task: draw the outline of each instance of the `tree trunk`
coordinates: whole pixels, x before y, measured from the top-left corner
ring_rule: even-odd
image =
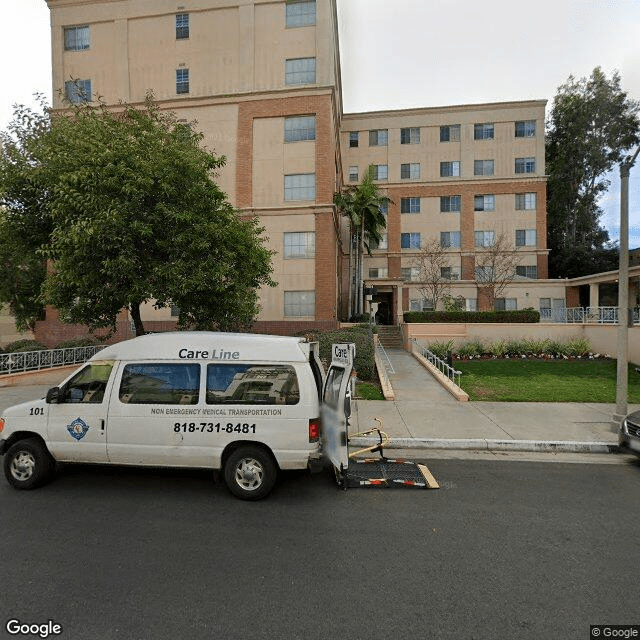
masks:
[[[130,314],[134,324],[134,330],[136,336],[145,335],[145,330],[141,319],[140,310],[140,303],[131,303],[129,308]]]
[[[353,246],[354,232],[353,225],[350,221],[349,228],[349,261],[348,272],[349,276],[348,299],[348,310],[347,321],[350,321],[353,313],[353,281],[355,276],[354,272],[353,257]]]

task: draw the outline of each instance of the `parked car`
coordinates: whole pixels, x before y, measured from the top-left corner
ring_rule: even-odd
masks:
[[[621,447],[639,456],[640,456],[640,411],[637,411],[630,414],[622,421],[619,432],[619,443]]]

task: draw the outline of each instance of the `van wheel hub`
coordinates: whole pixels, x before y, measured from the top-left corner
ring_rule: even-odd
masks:
[[[264,470],[259,461],[253,458],[246,458],[241,460],[240,460],[236,467],[236,471],[235,475],[236,481],[244,490],[254,490],[260,487],[263,481],[264,474]]]
[[[11,473],[13,477],[20,481],[28,480],[33,474],[35,466],[35,459],[29,452],[23,451],[15,455],[11,463]]]

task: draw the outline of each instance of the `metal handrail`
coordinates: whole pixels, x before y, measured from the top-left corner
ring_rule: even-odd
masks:
[[[562,323],[603,324],[614,325],[618,323],[618,306],[599,306],[597,307],[575,307],[556,309],[540,309],[540,317],[541,321]],[[640,324],[640,308],[636,307],[632,309],[632,321],[634,325]]]
[[[97,346],[89,346],[47,350],[9,353],[0,353],[0,375],[3,375],[83,363],[104,348],[104,344]]]
[[[386,362],[385,367],[386,371],[391,374],[395,374],[395,371],[389,357],[380,340],[377,340],[375,344],[375,349],[379,352],[379,356],[380,356],[383,362]]]
[[[412,338],[412,343],[413,341],[423,357],[424,357],[455,385],[460,387],[460,377],[462,372],[455,369],[449,365],[427,348],[418,343],[417,339]]]

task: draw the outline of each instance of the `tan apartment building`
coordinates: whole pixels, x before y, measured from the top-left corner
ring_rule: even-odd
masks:
[[[217,180],[232,202],[248,215],[259,216],[269,248],[275,250],[273,278],[279,286],[260,291],[261,312],[256,327],[261,330],[286,332],[310,325],[331,328],[346,311],[342,290],[347,286],[348,233],[331,200],[338,189],[359,179],[368,164],[377,165],[378,178],[394,202],[388,210],[388,243],[367,260],[365,275],[371,274],[388,309],[385,321],[394,321],[403,311],[423,305],[411,280],[411,257],[419,248],[416,237],[443,237],[451,248],[450,275],[471,309],[478,297],[474,274],[474,259],[481,232],[483,244],[503,229],[523,249],[522,276],[527,285],[509,294],[507,306],[538,306],[540,298],[561,296],[543,285],[547,274],[543,102],[508,103],[342,115],[336,0],[46,0],[51,13],[54,108],[63,108],[60,90],[72,101],[86,101],[99,94],[107,103],[140,103],[151,89],[162,108],[175,112],[180,120],[195,121],[204,135],[204,145],[227,158]],[[75,329],[58,326],[56,310],[48,309],[46,320],[38,326],[42,340],[69,335]],[[154,311],[150,304],[144,319],[171,322],[170,310]]]

